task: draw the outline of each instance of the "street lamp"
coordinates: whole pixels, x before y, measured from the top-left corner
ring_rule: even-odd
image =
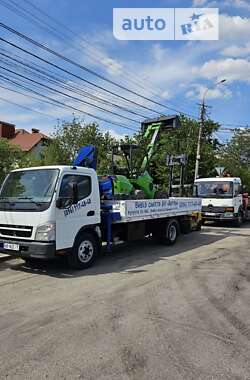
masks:
[[[201,106],[200,111],[200,118],[199,129],[197,147],[196,157],[195,170],[194,181],[198,178],[199,174],[199,169],[200,155],[201,145],[202,129],[204,128],[205,124],[205,114],[206,108],[205,103],[205,99],[208,92],[210,90],[221,84],[225,83],[226,81],[226,79],[224,79],[216,83],[211,86],[207,87],[203,94]]]

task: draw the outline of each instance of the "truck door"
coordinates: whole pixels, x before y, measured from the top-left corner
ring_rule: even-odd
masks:
[[[63,203],[63,208],[56,208],[56,250],[60,249],[71,248],[74,243],[75,237],[80,229],[84,226],[98,223],[98,217],[95,208],[95,193],[93,187],[91,175],[71,173],[67,173],[62,176],[58,197],[62,199]],[[78,203],[74,205],[70,205],[69,199],[70,195],[70,187],[72,183],[76,183],[78,188]]]
[[[242,192],[241,189],[242,187],[240,183],[234,183],[234,204],[235,212],[238,212],[239,208],[241,208],[243,204]]]

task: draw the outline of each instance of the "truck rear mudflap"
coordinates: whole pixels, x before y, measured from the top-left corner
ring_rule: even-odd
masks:
[[[56,247],[55,242],[43,242],[18,240],[14,240],[4,239],[0,238],[0,253],[8,254],[14,256],[24,258],[31,258],[50,259],[54,258],[56,253]]]

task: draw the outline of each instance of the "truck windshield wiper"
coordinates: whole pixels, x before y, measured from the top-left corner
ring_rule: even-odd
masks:
[[[17,199],[24,200],[33,200],[33,198],[31,197],[17,197]]]
[[[31,197],[17,197],[18,200],[25,200],[23,201],[28,200],[32,203],[33,203],[37,205],[41,205],[42,202],[38,202],[36,201]]]

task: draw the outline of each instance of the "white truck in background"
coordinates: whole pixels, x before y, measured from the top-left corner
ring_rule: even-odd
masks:
[[[250,220],[250,198],[248,194],[243,192],[241,179],[237,177],[216,177],[212,178],[202,178],[195,181],[197,196],[202,199],[202,218],[203,222],[208,221],[233,221],[238,226],[240,226],[244,220]]]
[[[6,178],[0,190],[0,252],[20,257],[26,260],[41,258],[46,259],[66,254],[70,267],[78,269],[87,268],[93,263],[103,244],[110,250],[113,244],[124,241],[138,240],[151,235],[158,241],[168,244],[174,244],[180,232],[189,232],[193,213],[201,214],[201,198],[176,198],[125,200],[103,200],[100,191],[100,182],[95,170],[87,167],[67,166],[47,166],[41,167],[14,170]]]

